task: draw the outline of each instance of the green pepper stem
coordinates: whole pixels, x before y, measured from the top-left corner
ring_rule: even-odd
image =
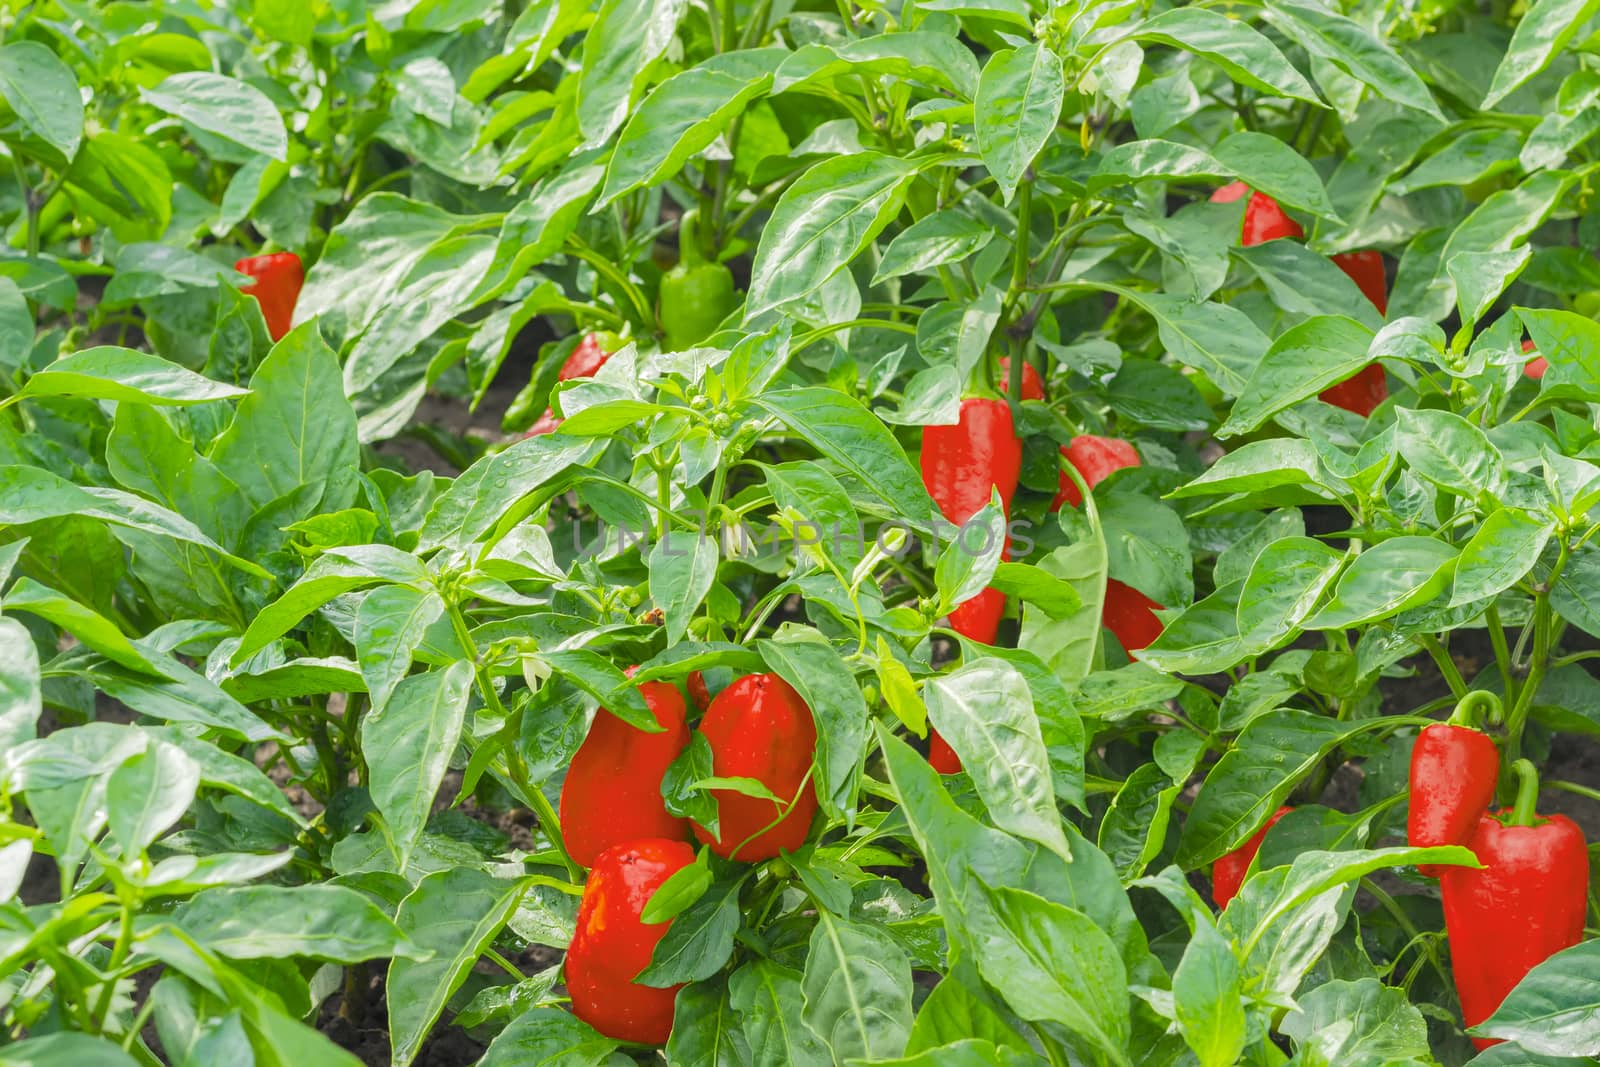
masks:
[[[1449,724],[1475,729],[1479,728],[1479,709],[1486,709],[1486,718],[1489,725],[1499,725],[1503,720],[1503,705],[1497,694],[1486,690],[1473,690],[1461,698],[1448,720]]]
[[[1518,780],[1517,791],[1510,824],[1514,826],[1533,826],[1537,817],[1536,810],[1540,787],[1537,769],[1529,759],[1517,759],[1511,767]]]
[[[679,221],[679,243],[680,263],[692,268],[706,261],[698,242],[698,209],[691,209],[683,214]]]

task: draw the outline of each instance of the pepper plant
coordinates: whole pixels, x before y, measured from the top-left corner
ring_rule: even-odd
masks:
[[[1599,2],[1006,0],[558,0],[99,5],[43,0],[0,19],[0,219],[0,1064],[1162,1064],[1568,1064],[1600,1056],[1588,834],[1596,833],[1600,568]]]

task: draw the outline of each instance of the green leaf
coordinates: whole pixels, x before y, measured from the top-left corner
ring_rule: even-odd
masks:
[[[408,941],[399,928],[366,895],[339,885],[223,887],[205,890],[178,907],[173,917],[179,926],[205,948],[232,959],[264,959],[299,957],[346,963],[394,956],[409,959],[426,959],[426,953]]]
[[[1309,537],[1289,536],[1280,539],[1262,549],[1255,559],[1239,593],[1236,614],[1239,636],[1252,655],[1266,651],[1296,632],[1343,566],[1346,555]]]
[[[915,524],[928,523],[931,502],[918,474],[889,430],[860,402],[837,391],[821,387],[806,387],[765,394],[755,402],[778,418],[828,458],[859,479],[903,520]]]
[[[1168,505],[1137,493],[1115,489],[1100,500],[1101,531],[1106,544],[1109,575],[1137,589],[1162,605],[1176,607],[1192,602],[1194,591],[1189,535],[1180,516]]]
[[[1182,364],[1203,371],[1228,396],[1238,396],[1267,351],[1271,342],[1247,315],[1237,308],[1211,301],[1197,302],[1175,294],[1144,292],[1107,285],[1108,290],[1116,293],[1142,308],[1155,319],[1162,345],[1173,358]]]
[[[77,79],[67,65],[47,45],[31,40],[18,40],[0,49],[0,95],[20,122],[27,136],[22,139],[23,146],[38,154],[55,169],[60,170],[75,157],[82,140],[84,127],[84,107]]]
[[[484,234],[449,236],[429,246],[405,275],[397,279],[380,312],[357,339],[345,359],[343,372],[344,392],[352,397],[371,389],[406,356],[448,322],[476,302],[501,249],[500,240]],[[561,201],[554,197],[545,204],[556,220],[565,221]],[[508,216],[506,225],[520,224],[513,231],[514,236],[526,233],[527,219]],[[559,230],[552,224],[550,240],[563,240]],[[521,249],[524,261],[532,258],[533,249]]]
[[[9,751],[35,737],[37,723],[42,711],[42,701],[38,655],[31,634],[15,619],[0,617],[0,743]]]
[[[1507,251],[1541,225],[1558,204],[1575,178],[1574,174],[1564,171],[1543,171],[1512,188],[1500,190],[1487,197],[1451,234],[1441,257],[1441,264],[1447,264],[1462,253]]]
[[[899,1055],[904,1049],[912,1026],[912,978],[910,962],[898,944],[879,926],[841,920],[825,909],[820,910],[811,934],[802,983],[803,999],[802,1020],[832,1051],[836,1062],[860,1059],[877,1060]]]
[[[1093,667],[1099,642],[1107,569],[1107,548],[1099,530],[1095,531],[1074,544],[1055,549],[1040,561],[1038,567],[1047,574],[1069,584],[1081,601],[1078,609],[1059,618],[1039,605],[1024,603],[1018,648],[1034,653],[1065,684],[1074,684],[1089,674]]]
[[[540,658],[548,665],[607,708],[609,712],[644,733],[661,733],[663,729],[643,696],[627,675],[604,657],[588,649],[566,649],[541,654]]]
[[[1247,1025],[1243,1002],[1242,975],[1232,947],[1209,922],[1197,923],[1193,935],[1173,974],[1173,992],[1176,1020],[1186,1042],[1203,1067],[1227,1067],[1238,1062],[1247,1038]]]
[[[288,138],[283,119],[270,97],[249,83],[207,71],[187,71],[169,76],[154,89],[141,89],[141,97],[149,104],[177,116],[196,128],[280,162],[287,161]]]
[[[443,547],[465,548],[499,525],[506,529],[527,514],[518,502],[540,490],[570,469],[589,465],[610,443],[556,434],[547,434],[521,440],[503,451],[482,457],[455,479],[430,507],[419,534],[418,550],[424,552]]]
[[[1472,1034],[1512,1041],[1531,1052],[1561,1056],[1600,1056],[1600,999],[1595,996],[1592,980],[1600,953],[1600,942],[1587,941],[1553,955],[1531,970],[1515,987],[1489,1018],[1471,1030]]]
[[[1282,0],[1262,8],[1263,18],[1314,56],[1318,57],[1373,89],[1381,96],[1400,105],[1421,111],[1443,122],[1445,118],[1422,79],[1388,43],[1358,22],[1332,10],[1296,0]]]
[[[1333,221],[1340,221],[1321,180],[1312,165],[1281,140],[1266,134],[1254,132],[1240,132],[1231,135],[1219,143],[1214,150],[1216,158],[1254,189],[1266,193],[1281,203],[1300,208]]]
[[[229,553],[183,516],[130,493],[108,488],[77,486],[42,468],[18,465],[0,467],[0,524],[21,524],[70,515],[83,515],[111,524],[203,547],[215,552],[235,567],[260,577],[270,576],[258,566]]]
[[[717,541],[693,534],[674,534],[669,531],[657,540],[649,555],[650,590],[653,601],[665,613],[668,645],[674,644],[684,637],[691,618],[705,598],[715,581],[720,557]]]
[[[374,590],[364,597],[356,614],[354,643],[361,674],[371,698],[369,715],[380,712],[399,682],[409,673],[415,652],[422,644],[429,628],[445,615],[445,604],[435,591],[403,585],[388,585]]]
[[[919,1007],[906,1050],[907,1055],[939,1049],[961,1040],[977,1039],[1020,1053],[1032,1052],[1025,1038],[1010,1026],[988,999],[978,996],[954,977],[943,977]]]
[[[1138,41],[1161,43],[1193,53],[1219,65],[1235,82],[1273,95],[1289,97],[1320,106],[1321,102],[1313,88],[1268,39],[1244,23],[1208,8],[1183,7],[1170,10],[1137,24],[1129,36]]]
[[[1034,43],[1018,48],[995,52],[984,67],[975,104],[977,146],[985,165],[994,177],[1005,202],[1009,203],[1018,185],[1057,125],[1066,88],[1061,58],[1048,48]]]
[[[1233,176],[1229,169],[1208,152],[1192,146],[1162,139],[1148,139],[1118,144],[1103,155],[1089,186],[1093,190],[1116,184],[1149,180],[1227,179]]]
[[[951,745],[976,786],[995,825],[1014,834],[1040,843],[1067,861],[1071,857],[1056,808],[1048,760],[1028,684],[1020,673],[1002,660],[987,658],[971,661],[956,671],[930,679],[923,690],[931,724]]]
[[[824,160],[811,168],[782,193],[761,235],[755,257],[745,311],[747,322],[773,309],[810,295],[858,256],[900,211],[906,188],[918,171],[914,162],[871,151]]]
[[[1208,774],[1185,823],[1176,859],[1185,870],[1202,867],[1239,847],[1263,825],[1297,783],[1317,766],[1321,759],[1362,725],[1336,721],[1308,712],[1285,708],[1253,719]]]
[[[342,348],[361,334],[388,307],[393,294],[429,248],[476,221],[471,218],[456,216],[440,208],[391,193],[381,192],[364,197],[332,231],[320,257],[310,268],[296,308],[296,316],[302,323],[315,317],[333,345]]]
[[[725,979],[714,979],[689,985],[678,994],[674,1024],[665,1048],[666,1062],[703,1064],[707,1067],[740,1067],[747,1062],[742,1053],[738,1020],[732,1008]]]
[[[814,87],[817,82],[853,75],[897,78],[944,90],[962,100],[971,100],[979,91],[979,68],[971,52],[959,38],[945,33],[915,31],[875,34],[835,44],[809,43],[785,57],[777,69],[773,93]]]
[[[1464,186],[1515,168],[1521,139],[1516,132],[1502,128],[1476,128],[1465,131],[1424,160],[1407,174],[1390,183],[1389,189],[1397,195],[1407,195],[1422,189],[1443,186]]]
[[[1291,997],[1344,922],[1351,894],[1348,884],[1374,871],[1404,865],[1432,863],[1472,865],[1472,853],[1459,846],[1428,848],[1397,848],[1300,853],[1291,866],[1262,871],[1250,878],[1219,919],[1219,930],[1236,944],[1246,974],[1255,973],[1261,995]]]
[[[355,414],[344,394],[337,361],[314,323],[304,323],[279,341],[251,378],[251,393],[238,404],[232,421],[212,446],[210,458],[256,508],[262,508],[306,485],[322,483],[321,510],[330,511],[348,506],[354,498],[359,456]]]
[[[1537,562],[1554,531],[1553,523],[1543,522],[1523,510],[1506,507],[1493,512],[1462,549],[1455,571],[1450,608],[1473,603],[1498,595],[1523,578]]]
[[[873,286],[900,276],[930,271],[942,265],[962,260],[982,250],[996,236],[993,228],[975,216],[954,208],[947,208],[929,214],[897,234],[885,249],[872,279]]]
[[[1125,883],[1140,877],[1149,863],[1161,852],[1166,840],[1173,801],[1182,789],[1156,763],[1146,763],[1134,770],[1116,793],[1101,822],[1096,842],[1118,867],[1119,874]]]
[[[1127,1065],[1130,1027],[1126,970],[1109,936],[1086,914],[1016,888],[984,887],[995,925],[976,961],[982,975],[1020,1016],[1030,1021],[1055,1023],[1086,1039],[1113,1063]]]
[[[1550,363],[1543,385],[1544,395],[1600,399],[1594,383],[1600,379],[1600,323],[1573,312],[1551,309],[1527,309],[1519,307],[1516,311],[1537,346],[1539,354]]]
[[[167,677],[163,667],[153,662],[120,631],[115,624],[95,611],[28,577],[20,577],[5,596],[4,605],[7,611],[32,614],[44,619],[71,634],[82,644],[115,662],[134,670],[160,678]]]
[[[1503,491],[1506,477],[1504,460],[1483,431],[1459,415],[1442,409],[1401,409],[1396,410],[1395,448],[1419,476],[1470,501],[1497,496]]]
[[[138,1067],[140,1062],[122,1049],[119,1044],[84,1033],[65,1031],[39,1037],[31,1037],[6,1046],[5,1053],[6,1067]]]
[[[246,395],[247,390],[213,381],[157,356],[113,346],[103,346],[84,350],[61,357],[35,373],[21,389],[21,396],[66,396],[152,404],[190,405]]]
[[[689,159],[707,148],[748,105],[772,87],[773,67],[786,53],[778,49],[758,49],[725,53],[671,77],[655,88],[633,113],[617,141],[606,170],[605,183],[596,206],[600,208],[638,187],[656,185],[675,175]]]
[[[1542,70],[1558,55],[1577,32],[1600,8],[1600,0],[1536,0],[1518,22],[1510,44],[1494,75],[1493,81],[1481,105],[1487,111]]]
[[[569,1011],[553,1006],[536,1006],[518,1014],[494,1039],[476,1067],[522,1067],[533,1063],[577,1067],[609,1063],[620,1042],[600,1034]]]
[[[107,695],[143,715],[178,723],[195,723],[220,730],[231,736],[253,741],[280,740],[287,736],[263,722],[257,715],[204,676],[190,670],[174,659],[162,664],[168,679],[157,680],[108,662],[91,663],[82,673]]]
[[[201,774],[198,764],[175,745],[153,739],[149,746],[117,767],[107,779],[105,798],[111,832],[121,846],[121,855],[126,860],[137,860],[155,840],[178,821],[193,803]]]
[[[812,630],[798,630],[779,639],[763,640],[756,645],[764,661],[800,694],[815,718],[818,736],[815,758],[815,779],[818,798],[829,816],[853,821],[862,758],[867,742],[868,709],[857,682],[836,650]]]
[[[1274,240],[1250,247],[1233,249],[1233,254],[1244,261],[1261,278],[1279,309],[1296,316],[1336,315],[1353,320],[1372,330],[1382,328],[1383,317],[1350,277],[1327,257],[1311,251],[1298,241]]]
[[[997,500],[992,499],[990,503],[955,530],[950,543],[942,546],[935,568],[935,586],[939,593],[939,612],[945,614],[958,605],[980,594],[989,584],[1006,545],[1005,518]]]
[[[577,117],[582,134],[587,138],[586,148],[604,144],[626,121],[636,85],[644,71],[669,47],[688,4],[684,0],[603,0],[583,41],[581,70],[577,85]]]
[[[1138,659],[1160,670],[1173,673],[1208,674],[1228,669],[1248,656],[1249,652],[1238,631],[1237,614],[1238,586],[1221,588],[1183,610],[1177,617],[1168,619],[1157,639],[1135,654]]]
[[[526,890],[525,882],[499,880],[479,870],[462,867],[427,875],[401,904],[395,922],[407,939],[432,956],[419,961],[397,956],[389,966],[387,984],[392,1067],[409,1067],[448,1001],[467,978],[474,965],[506,923]]]
[[[722,969],[732,956],[735,937],[741,927],[740,894],[746,881],[743,874],[733,877],[724,876],[675,917],[654,950],[652,961],[635,979],[642,985],[664,988],[681,983],[708,979]]]
[[[1383,542],[1361,553],[1344,572],[1331,600],[1305,624],[1307,629],[1342,629],[1377,621],[1426,602],[1439,594],[1452,579],[1458,552],[1453,546],[1429,536],[1401,536]]]
[[[1280,412],[1353,375],[1369,362],[1368,351],[1374,332],[1355,321],[1337,316],[1316,316],[1284,332],[1270,348],[1245,385],[1227,419],[1217,432],[1223,438],[1251,432]]]
[[[461,737],[473,680],[472,664],[460,660],[441,670],[436,669],[401,680],[380,712],[364,717],[361,724],[361,749],[369,770],[369,787],[373,801],[384,819],[400,870],[405,869],[427,821],[434,800]]]
[[[337,596],[380,582],[405,585],[420,589],[428,588],[429,575],[418,557],[386,545],[375,544],[329,550],[318,557],[297,581],[278,599],[261,610],[250,623],[230,661],[235,667],[297,625],[308,615]]]
[[[748,1058],[740,1062],[750,1062],[760,1067],[827,1067],[835,1062],[827,1049],[801,1020],[803,998],[800,973],[769,960],[758,960],[740,967],[730,978],[730,1004],[739,1017]]]
[[[1282,1032],[1295,1040],[1302,1056],[1311,1051],[1326,1063],[1376,1067],[1405,1060],[1427,1061],[1431,1054],[1427,1022],[1402,989],[1388,987],[1374,977],[1354,981],[1332,980],[1297,998],[1298,1007],[1279,1024]]]

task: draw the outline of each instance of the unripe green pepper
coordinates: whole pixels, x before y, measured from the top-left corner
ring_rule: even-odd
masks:
[[[691,210],[680,222],[680,260],[664,277],[659,288],[658,315],[665,351],[678,351],[692,347],[710,336],[739,302],[731,271],[721,263],[705,260],[697,244],[697,213]]]

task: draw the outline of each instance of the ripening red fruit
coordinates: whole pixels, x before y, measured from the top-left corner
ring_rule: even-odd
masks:
[[[657,989],[633,981],[650,963],[656,946],[672,923],[644,924],[640,917],[650,898],[671,875],[694,862],[694,849],[684,841],[648,838],[619,843],[597,856],[584,886],[574,933],[563,967],[574,1014],[606,1037],[658,1046],[670,1038],[678,986]]]
[[[1022,371],[1021,390],[1021,399],[1042,401],[1047,398],[1042,377],[1031,363],[1024,362]],[[1000,357],[999,364],[1001,375],[1000,387],[1003,391],[1008,388],[1010,368],[1011,364],[1009,357]]]
[[[305,279],[303,266],[299,257],[291,251],[243,258],[235,262],[236,270],[253,278],[254,282],[240,291],[257,298],[271,339],[276,342],[289,332],[293,324],[293,313]]]
[[[676,686],[661,682],[644,682],[638,689],[663,732],[648,734],[601,708],[568,770],[560,796],[560,822],[565,845],[575,862],[588,867],[600,853],[618,843],[639,838],[688,839],[688,821],[668,813],[660,789],[665,771],[689,743],[684,698]]]
[[[1544,357],[1536,355],[1525,363],[1523,372],[1527,377],[1537,380],[1542,379],[1548,370],[1548,362]],[[1536,351],[1535,343],[1530,339],[1522,341],[1522,352],[1527,353]]]
[[[591,377],[603,367],[610,354],[602,349],[598,333],[590,333],[585,335],[564,362],[558,374],[558,382]],[[547,408],[524,436],[531,437],[554,432],[562,421],[554,415],[553,409]]]
[[[753,778],[789,805],[787,812],[773,801],[728,790],[711,790],[718,804],[719,834],[716,838],[698,823],[693,826],[694,835],[719,855],[748,863],[774,858],[782,850],[795,850],[804,844],[818,803],[810,773],[817,743],[814,715],[797,692],[777,674],[762,673],[742,676],[714,697],[699,727],[711,746],[715,776]]]
[[[1260,192],[1252,192],[1244,182],[1234,182],[1220,188],[1211,195],[1212,202],[1225,203],[1237,201],[1249,193],[1241,229],[1241,245],[1249,247],[1280,238],[1299,238],[1304,236],[1303,228],[1287,215],[1272,197]]]
[[[1134,588],[1114,579],[1107,578],[1102,617],[1103,624],[1112,631],[1132,659],[1134,653],[1153,643],[1163,630],[1163,624],[1155,612],[1163,607]]]
[[[960,773],[963,764],[948,743],[935,731],[930,729],[928,762],[940,775]]]
[[[1091,489],[1117,470],[1141,465],[1139,454],[1131,443],[1120,439],[1091,435],[1079,435],[1060,449]],[[1076,507],[1082,503],[1082,495],[1075,481],[1064,472],[1060,476],[1058,491],[1050,506],[1052,512],[1059,511],[1064,503]]]
[[[1373,249],[1335,254],[1329,258],[1352,279],[1381,315],[1387,315],[1387,281],[1381,253]]]
[[[1351,377],[1322,391],[1319,396],[1323,401],[1366,418],[1388,397],[1386,375],[1381,363],[1372,363]]]
[[[1213,898],[1219,908],[1225,908],[1237,894],[1253,861],[1257,854],[1269,829],[1293,808],[1286,806],[1278,809],[1256,833],[1237,849],[1217,860],[1214,865],[1212,874],[1213,886]]]

